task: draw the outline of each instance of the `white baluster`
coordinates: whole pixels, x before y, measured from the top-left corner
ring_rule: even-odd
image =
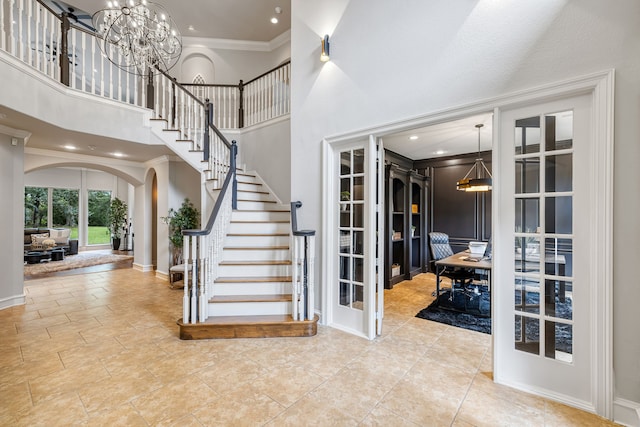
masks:
[[[191,313],[191,323],[193,324],[197,323],[197,317],[198,311],[197,300],[198,274],[199,266],[197,265],[196,250],[196,239],[193,237],[190,238],[191,244],[191,255],[190,257],[192,265],[191,271],[192,277],[191,305],[190,309]]]
[[[184,284],[183,303],[183,324],[189,323],[189,307],[190,303],[189,298],[189,277],[188,262],[189,258],[188,254],[189,246],[189,241],[187,236],[183,236],[183,260],[184,264],[183,279]]]
[[[291,288],[292,296],[292,318],[297,321],[298,320],[298,315],[299,285],[299,269],[298,248],[299,246],[298,237],[294,236],[292,239],[293,246],[292,279],[292,284]]]
[[[207,309],[207,300],[205,297],[205,259],[204,236],[197,236],[198,244],[198,255],[200,268],[199,269],[200,282],[199,289],[200,287],[199,300],[199,318],[200,322],[204,322],[207,317],[206,313]]]
[[[82,72],[81,79],[81,90],[86,91],[87,72],[88,72],[86,63],[84,63],[84,60],[86,60],[86,39],[87,35],[83,32],[76,33],[81,37],[81,58],[83,58],[83,65],[83,69],[79,70]],[[75,58],[75,55],[72,55],[72,58]]]
[[[314,309],[314,278],[315,242],[315,236],[310,236],[306,238],[308,239],[307,256],[307,309],[308,307],[307,316],[307,320],[313,320],[315,316]]]

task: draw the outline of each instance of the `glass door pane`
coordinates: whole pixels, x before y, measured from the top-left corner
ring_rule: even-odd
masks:
[[[99,190],[88,190],[88,232],[87,241],[88,245],[111,244],[111,236],[108,225],[108,213],[111,200],[111,192]]]
[[[514,273],[516,279],[514,283],[514,319],[515,327],[514,346],[518,350],[569,363],[573,362],[573,283],[572,279],[573,229],[573,111],[562,112],[525,118],[515,121],[515,176]]]
[[[350,149],[340,152],[339,203],[339,246],[338,250],[339,262],[339,305],[355,310],[363,311],[364,295],[363,287],[364,283],[364,222],[365,218],[364,203],[364,149]]]

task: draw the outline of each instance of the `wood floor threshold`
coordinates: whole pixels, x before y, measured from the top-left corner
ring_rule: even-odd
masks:
[[[257,338],[292,337],[308,337],[317,335],[317,329],[318,315],[312,320],[295,321],[290,315],[262,315],[260,316],[230,316],[212,317],[203,322],[194,324],[184,323],[182,319],[177,320],[180,331],[180,340],[212,339]]]
[[[218,283],[262,283],[285,282],[292,282],[292,276],[260,276],[238,277],[233,277],[219,277],[213,282]]]
[[[263,295],[259,294],[257,295],[221,295],[215,296],[209,299],[209,303],[235,303],[258,302],[289,302],[293,299],[291,294],[269,294]]]

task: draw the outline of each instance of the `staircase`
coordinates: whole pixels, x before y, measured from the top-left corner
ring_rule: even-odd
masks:
[[[181,339],[289,337],[315,335],[317,331],[317,317],[312,320],[295,321],[291,315],[292,293],[290,234],[290,208],[278,203],[255,174],[238,172],[237,176],[238,182],[238,209],[232,212],[220,260],[217,265],[218,276],[213,283],[213,297],[208,299],[208,320],[194,324],[178,321]]]
[[[206,320],[193,323],[178,320],[181,339],[296,337],[316,335],[318,316],[310,320],[295,320],[292,316],[292,293],[291,214],[289,206],[280,204],[256,174],[237,171],[237,209],[232,211],[221,253],[214,269],[216,273],[206,304]],[[202,161],[202,150],[198,149],[197,144],[182,131],[168,128],[167,120],[159,118],[151,121],[152,130],[175,153],[204,175],[208,191],[217,199],[222,182],[219,173],[212,173],[211,162]]]

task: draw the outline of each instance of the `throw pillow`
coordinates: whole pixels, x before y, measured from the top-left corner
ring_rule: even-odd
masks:
[[[43,241],[49,239],[49,235],[48,233],[45,233],[41,234],[32,234],[31,237],[31,248],[32,250],[43,249]]]
[[[50,249],[56,246],[56,244],[55,240],[49,238],[42,241],[42,247],[46,250]]]
[[[55,240],[55,243],[59,245],[67,245],[68,243],[71,230],[69,229],[51,229],[50,232],[50,237]]]

